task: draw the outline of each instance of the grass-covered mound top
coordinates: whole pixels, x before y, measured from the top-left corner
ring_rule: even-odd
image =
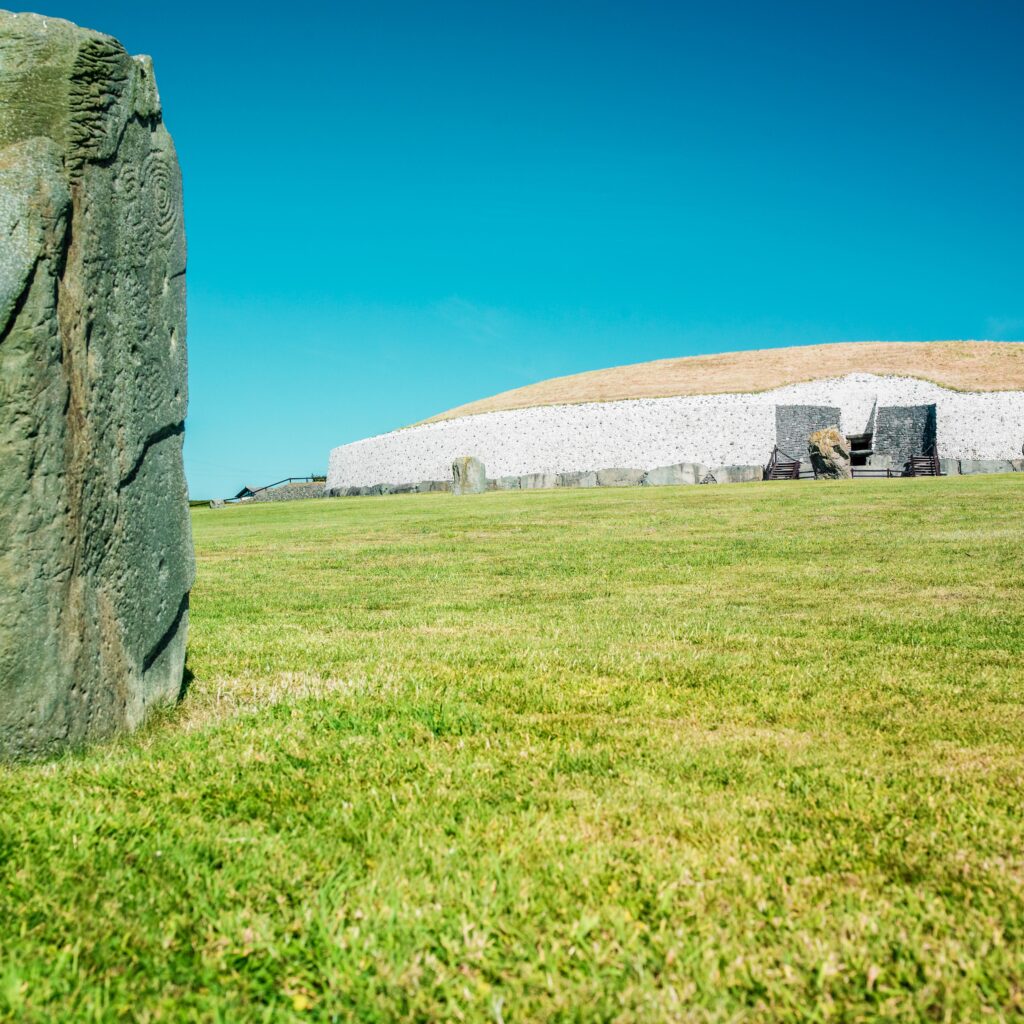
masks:
[[[425,422],[476,414],[549,405],[710,394],[757,392],[806,381],[858,372],[925,379],[950,389],[965,391],[1024,390],[1024,342],[937,341],[933,342],[858,342],[771,349],[668,359],[598,370],[547,380],[463,405],[438,415]]]
[[[193,513],[198,565],[189,645],[194,682],[183,705],[139,736],[54,763],[0,768],[0,1021],[216,1021],[719,1022],[1019,1019],[1024,975],[1024,672],[1023,475],[894,481],[508,492],[462,498],[434,495],[256,505]]]

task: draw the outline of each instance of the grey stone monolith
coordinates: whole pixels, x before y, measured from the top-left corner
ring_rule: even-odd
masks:
[[[452,493],[458,495],[485,493],[487,487],[486,471],[483,463],[475,457],[464,456],[455,459],[452,465]]]
[[[115,39],[50,17],[0,13],[0,757],[32,756],[102,738],[139,724],[150,707],[175,700],[181,691],[193,560],[182,460],[183,428],[186,410],[185,253],[180,174],[172,141],[162,122],[160,102],[149,58],[129,56]]]
[[[825,479],[852,479],[850,444],[838,427],[834,426],[815,431],[808,439],[808,450],[815,477]]]

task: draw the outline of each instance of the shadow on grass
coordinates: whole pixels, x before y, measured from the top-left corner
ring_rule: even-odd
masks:
[[[175,703],[179,705],[184,701],[193,682],[195,677],[189,666],[188,660],[189,656],[187,652],[180,686]]]

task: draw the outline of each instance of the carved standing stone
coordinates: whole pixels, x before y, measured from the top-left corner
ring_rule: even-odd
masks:
[[[99,738],[139,723],[150,706],[176,699],[182,684],[189,593],[194,571],[182,460],[183,427],[186,408],[185,251],[180,174],[172,141],[164,126],[150,58],[129,56],[115,39],[55,19],[0,11],[0,756],[33,755]]]
[[[852,479],[850,448],[849,442],[837,427],[828,427],[811,434],[808,440],[808,449],[811,461],[816,477],[828,479]]]

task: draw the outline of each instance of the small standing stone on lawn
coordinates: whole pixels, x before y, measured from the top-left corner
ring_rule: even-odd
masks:
[[[476,457],[464,456],[455,459],[452,465],[452,492],[457,495],[485,493],[487,486],[485,465]]]

